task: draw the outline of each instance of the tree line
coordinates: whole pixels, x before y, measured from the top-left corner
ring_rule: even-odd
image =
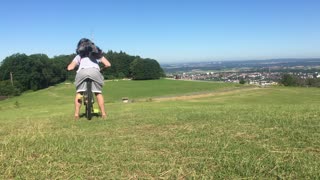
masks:
[[[65,81],[74,81],[76,71],[67,72],[66,66],[72,61],[76,54],[56,56],[51,58],[44,54],[35,54],[29,55],[17,53],[5,58],[1,63],[0,68],[0,96],[11,96],[18,95],[27,90],[37,90],[46,88]],[[147,58],[142,58],[139,56],[133,56],[121,51],[119,52],[109,51],[103,55],[111,62],[112,66],[102,72],[105,79],[128,78],[135,80],[141,80],[158,79],[164,76],[164,72],[156,60]]]
[[[315,73],[313,78],[302,78],[296,75],[290,74],[283,74],[281,78],[280,83],[281,84],[285,86],[292,86],[309,87],[320,87],[320,78],[316,78],[317,74],[316,75]]]

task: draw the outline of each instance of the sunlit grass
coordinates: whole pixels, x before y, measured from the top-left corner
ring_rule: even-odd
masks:
[[[318,106],[320,102],[319,89],[309,88],[290,88],[276,87],[274,88],[259,88],[248,91],[231,91],[213,96],[173,101],[141,102],[125,104],[120,102],[106,103],[109,114],[108,119],[104,121],[98,118],[88,121],[82,118],[78,123],[72,120],[73,105],[65,100],[50,98],[54,103],[49,103],[44,99],[33,102],[27,95],[5,102],[0,102],[1,107],[0,126],[0,179],[20,178],[25,179],[33,178],[40,179],[107,179],[111,178],[120,179],[146,179],[154,178],[175,179],[179,178],[232,179],[246,178],[251,179],[316,179],[320,177],[320,140],[319,121],[320,113]],[[38,97],[53,97],[55,93],[61,98],[64,91],[72,94],[64,97],[72,99],[73,87],[61,85],[52,89],[36,92]],[[142,92],[138,92],[136,98],[143,98]],[[14,101],[20,101],[20,107],[15,107]],[[37,108],[28,107],[29,103]],[[3,105],[12,106],[5,109]],[[115,91],[118,86],[113,86]],[[132,89],[136,88],[135,84]]]

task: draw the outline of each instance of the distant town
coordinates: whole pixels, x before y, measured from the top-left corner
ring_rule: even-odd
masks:
[[[167,78],[186,80],[220,81],[223,82],[261,85],[262,86],[273,85],[277,85],[281,79],[284,74],[290,74],[300,78],[301,79],[307,79],[320,78],[319,71],[320,73],[320,59],[315,58],[311,59],[280,59],[268,60],[236,61],[218,61],[210,62],[192,63],[170,64],[161,65],[166,74]]]

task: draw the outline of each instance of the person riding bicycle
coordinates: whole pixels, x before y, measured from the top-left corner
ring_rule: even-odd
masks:
[[[95,93],[100,110],[102,118],[106,118],[106,112],[104,106],[104,99],[102,93],[102,89],[104,82],[104,77],[100,72],[103,68],[107,68],[111,66],[110,62],[103,56],[102,50],[93,43],[93,42],[86,38],[82,38],[78,43],[76,51],[77,55],[68,66],[67,69],[69,71],[74,70],[78,66],[77,73],[75,79],[76,91],[76,95],[74,103],[75,103],[75,119],[78,119],[81,106],[81,101],[80,97],[82,92],[86,91],[86,84],[85,80],[88,78],[92,79],[92,92]],[[98,63],[102,63],[104,66],[101,70]]]

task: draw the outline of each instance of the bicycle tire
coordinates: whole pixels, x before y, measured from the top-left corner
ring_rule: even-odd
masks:
[[[92,118],[93,102],[92,97],[93,99],[92,88],[92,82],[91,80],[87,80],[87,95],[86,110],[86,116],[88,120],[91,120]]]

